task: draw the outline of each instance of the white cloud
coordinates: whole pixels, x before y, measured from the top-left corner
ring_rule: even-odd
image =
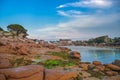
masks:
[[[82,14],[82,12],[75,10],[71,10],[65,11],[59,10],[57,11],[59,15],[69,17],[74,17]]]
[[[112,24],[119,20],[120,20],[119,18],[120,14],[115,14],[103,15],[99,15],[95,14],[97,15],[80,15],[82,16],[72,18],[68,21],[59,23],[55,25],[49,26],[41,29],[37,29],[35,32],[35,36],[34,33],[32,37],[31,35],[31,37],[42,39],[55,39],[66,38],[79,39],[77,38],[82,39],[87,39],[93,37],[95,37],[101,34],[103,34],[103,32],[99,33],[91,32],[83,30],[85,31],[82,31],[83,28],[88,29],[86,28],[102,27],[107,25],[108,29],[109,29],[110,24]]]
[[[110,0],[83,0],[81,1],[69,3],[64,4],[57,7],[58,8],[71,7],[69,6],[74,7],[83,7],[96,8],[107,8],[112,6],[112,1]]]
[[[63,11],[59,10],[60,11],[57,11],[59,15],[64,16],[71,16],[69,14]]]

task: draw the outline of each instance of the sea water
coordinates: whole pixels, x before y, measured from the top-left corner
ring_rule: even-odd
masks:
[[[114,60],[119,59],[120,61],[120,49],[110,48],[101,48],[95,47],[81,46],[64,46],[66,47],[72,50],[72,51],[76,51],[80,52],[81,56],[81,61],[83,62],[87,62],[100,61],[104,64],[106,64],[114,62]]]

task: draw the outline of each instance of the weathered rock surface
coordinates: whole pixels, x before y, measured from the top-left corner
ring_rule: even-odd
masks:
[[[82,79],[85,80],[101,80],[95,77],[90,77],[88,78]]]
[[[0,74],[0,80],[6,80],[5,76],[2,74]]]
[[[72,77],[76,77],[77,76],[77,72],[70,72],[59,70],[51,70],[53,69],[49,70],[51,69],[46,69],[45,72],[45,80],[68,80],[72,78]]]
[[[115,65],[120,67],[120,60],[116,60],[112,63]]]
[[[70,52],[70,56],[71,58],[80,59],[80,57],[81,57],[79,52],[75,51],[71,51],[73,52]]]
[[[83,70],[88,70],[88,64],[82,64],[79,66],[81,66]]]
[[[109,76],[118,75],[118,72],[112,71],[108,71],[105,73]]]
[[[50,49],[55,49],[57,46],[53,44],[49,44],[45,47],[48,47]]]
[[[120,75],[116,75],[118,76],[110,76],[112,77],[108,76],[105,77],[101,80],[120,80]]]
[[[88,66],[88,70],[89,68],[90,70],[95,68],[95,65],[93,64],[89,64]]]
[[[83,71],[84,72],[80,72],[82,73],[81,77],[84,78],[90,77],[92,75],[90,73]]]
[[[113,70],[119,71],[120,69],[120,67],[112,64],[108,64],[107,67]]]
[[[10,68],[11,66],[11,64],[9,60],[8,59],[4,59],[0,58],[0,69],[6,68]]]
[[[28,77],[25,77],[17,79],[13,78],[9,78],[9,80],[43,80],[43,73],[41,72],[39,73],[37,73]],[[24,73],[24,75],[25,75],[25,74]]]
[[[97,66],[100,65],[101,65],[103,64],[99,61],[93,61],[93,64]]]
[[[101,71],[104,71],[105,70],[105,66],[101,65],[95,67]]]
[[[43,74],[44,68],[42,66],[36,65],[31,65],[27,66],[24,66],[16,68],[0,69],[0,74],[4,74],[7,78],[13,78],[14,79],[15,78],[16,79],[28,77],[33,75],[37,73],[38,73]],[[43,76],[42,74],[41,76]],[[34,80],[36,80],[35,78]],[[39,75],[40,74],[38,74],[38,75]],[[32,80],[32,79],[31,78],[31,80]]]
[[[71,51],[71,50],[65,47],[58,47],[60,48],[62,52],[66,52]]]

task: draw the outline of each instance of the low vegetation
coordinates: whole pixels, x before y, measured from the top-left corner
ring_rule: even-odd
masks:
[[[32,61],[28,60],[27,61],[24,57],[20,57],[22,58],[19,58],[11,60],[12,66],[15,67],[21,66],[28,65],[32,64]]]
[[[68,54],[65,52],[50,52],[50,55],[57,56],[58,56],[64,59],[69,59],[69,54]]]
[[[72,62],[77,65],[81,62],[79,61],[81,60],[77,59],[70,58],[70,54],[65,52],[51,52],[50,55],[57,56],[62,58],[67,61]]]
[[[58,66],[63,67],[68,66],[72,66],[76,65],[72,62],[59,60],[46,60],[44,63],[45,68],[49,68],[50,69]]]

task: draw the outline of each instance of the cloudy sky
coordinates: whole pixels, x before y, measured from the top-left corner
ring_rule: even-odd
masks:
[[[50,40],[54,40],[62,38],[64,39],[68,39],[68,38],[76,40],[84,40],[97,37],[99,36],[108,35],[113,38],[114,37],[120,37],[120,0],[0,0],[0,26],[5,29],[6,29],[6,26],[10,24],[20,24],[24,26],[28,31],[30,39],[31,38],[43,39]]]

